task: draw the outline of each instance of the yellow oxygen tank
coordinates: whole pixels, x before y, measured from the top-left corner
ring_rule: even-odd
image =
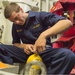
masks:
[[[33,54],[28,57],[30,58],[28,58],[26,63],[29,63],[34,60],[42,61],[41,57],[37,54]],[[32,68],[39,69],[40,69],[40,67],[36,65],[32,65]]]
[[[39,74],[42,75],[46,75],[47,74],[47,70],[45,64],[43,62],[41,57],[37,54],[33,54],[29,56],[26,63],[25,67],[24,71],[25,69],[25,74],[23,75],[35,75]]]

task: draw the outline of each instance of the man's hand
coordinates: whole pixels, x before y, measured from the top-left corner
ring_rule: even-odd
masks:
[[[34,46],[31,44],[25,44],[24,51],[27,55],[28,53],[28,55],[32,53],[33,51]]]
[[[44,51],[46,46],[46,38],[42,35],[40,35],[38,39],[36,41],[34,45],[34,51],[32,52],[36,53],[36,54]]]

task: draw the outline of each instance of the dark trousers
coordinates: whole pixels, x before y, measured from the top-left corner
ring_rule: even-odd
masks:
[[[52,74],[69,74],[75,63],[75,55],[71,50],[63,48],[57,48],[55,49],[51,47],[46,47],[46,50],[39,54],[43,60],[43,61],[45,64],[47,68],[48,73],[49,75]],[[3,63],[13,64],[14,62],[17,63],[25,63],[27,59],[29,56],[30,55],[25,54],[23,50],[23,49],[13,46],[9,45],[4,45],[0,44],[0,61],[5,62]]]

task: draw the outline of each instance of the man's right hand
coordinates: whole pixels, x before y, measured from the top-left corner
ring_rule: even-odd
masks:
[[[25,53],[29,55],[30,54],[31,54],[34,48],[35,47],[31,44],[25,44],[24,51]]]

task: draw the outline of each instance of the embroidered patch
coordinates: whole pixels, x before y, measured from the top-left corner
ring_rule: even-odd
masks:
[[[33,29],[37,28],[41,25],[39,24],[38,24],[34,26]]]
[[[17,29],[17,32],[21,32],[22,30],[23,29],[19,29],[18,31]]]

